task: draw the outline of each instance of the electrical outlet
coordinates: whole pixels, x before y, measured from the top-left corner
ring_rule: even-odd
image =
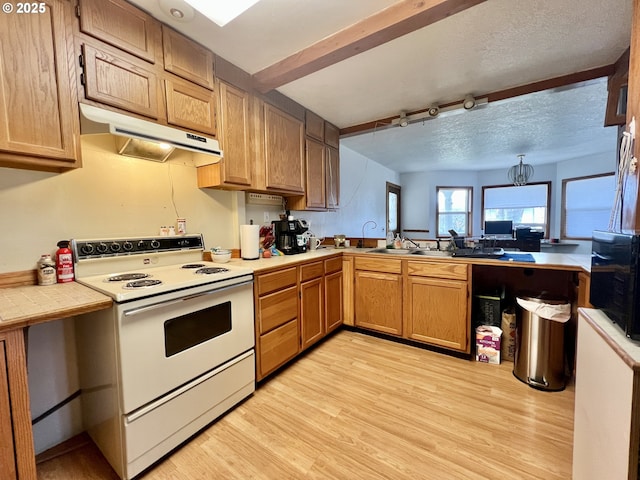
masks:
[[[263,219],[265,223],[268,223],[270,220],[269,212],[265,211],[264,214],[264,219]]]

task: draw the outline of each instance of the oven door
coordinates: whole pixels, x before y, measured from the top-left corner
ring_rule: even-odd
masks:
[[[212,289],[212,285],[197,287],[184,291],[118,305],[118,323],[117,332],[119,351],[119,374],[121,378],[120,400],[123,408],[122,412],[126,414],[172,391],[254,347],[253,290],[251,280],[240,284]]]

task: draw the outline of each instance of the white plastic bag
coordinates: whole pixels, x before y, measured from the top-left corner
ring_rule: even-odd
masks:
[[[556,305],[542,302],[526,300],[518,297],[517,302],[520,306],[528,311],[533,313],[538,316],[546,319],[562,323],[566,323],[571,317],[571,304],[568,303]]]

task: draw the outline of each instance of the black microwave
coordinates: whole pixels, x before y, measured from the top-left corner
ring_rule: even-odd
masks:
[[[632,339],[640,340],[640,232],[616,232],[594,231],[592,240],[590,302],[594,307],[600,309]]]

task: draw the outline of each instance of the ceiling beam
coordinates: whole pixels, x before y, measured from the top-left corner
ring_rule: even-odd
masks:
[[[487,0],[403,0],[321,40],[310,46],[254,74],[255,88],[263,94],[269,91],[361,53],[429,25],[481,3]]]
[[[608,76],[613,74],[615,70],[615,64],[605,66],[560,76],[507,89],[474,96],[477,98],[487,97],[489,103],[529,94],[553,88],[557,88]],[[340,137],[346,137],[391,127],[393,120],[401,118],[398,114],[393,116],[379,119],[369,122],[340,129]],[[456,101],[441,105],[438,107],[443,108],[457,104],[460,104],[463,100],[461,99]],[[407,116],[425,112],[429,109],[424,108],[416,111],[406,112]]]

